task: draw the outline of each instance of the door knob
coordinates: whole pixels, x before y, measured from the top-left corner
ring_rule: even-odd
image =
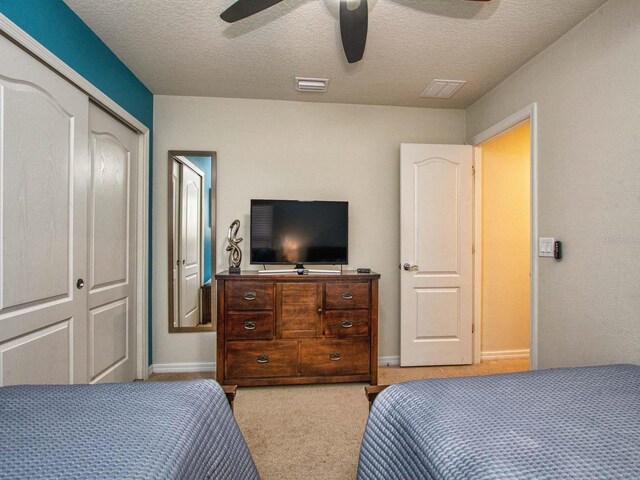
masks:
[[[76,284],[77,288],[78,289],[82,289],[84,286],[84,281],[81,277],[80,279],[78,279]]]
[[[411,265],[408,263],[404,263],[403,268],[406,271],[414,270],[418,270],[419,267],[416,265]]]

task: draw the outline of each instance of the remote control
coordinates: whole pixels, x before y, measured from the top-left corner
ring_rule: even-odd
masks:
[[[357,268],[357,273],[360,274],[369,274],[371,273],[371,269],[369,268]]]

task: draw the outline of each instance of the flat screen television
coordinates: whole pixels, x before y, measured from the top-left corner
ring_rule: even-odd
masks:
[[[250,264],[287,265],[292,264],[298,266],[306,264],[343,265],[348,264],[348,202],[334,201],[253,200],[252,200],[251,199],[250,242]]]

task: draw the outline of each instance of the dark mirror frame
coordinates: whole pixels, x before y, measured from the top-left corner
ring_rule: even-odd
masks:
[[[167,175],[168,181],[167,217],[168,221],[167,229],[168,233],[168,308],[169,333],[215,332],[217,316],[214,276],[216,269],[216,202],[217,180],[217,152],[208,151],[170,150],[168,154],[168,171]],[[211,186],[210,197],[211,207],[210,211],[211,235],[211,270],[212,274],[211,285],[211,302],[209,306],[211,318],[211,326],[185,327],[174,327],[173,316],[174,307],[173,296],[173,284],[172,271],[175,260],[172,246],[174,241],[173,232],[173,186],[172,177],[174,156],[185,156],[211,157]]]

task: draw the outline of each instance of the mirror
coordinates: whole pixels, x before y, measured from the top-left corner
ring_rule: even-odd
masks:
[[[214,331],[216,322],[215,289],[212,284],[212,277],[215,267],[215,235],[216,215],[215,211],[216,179],[216,152],[180,151],[170,151],[168,170],[168,204],[169,310],[169,332],[189,332]]]

